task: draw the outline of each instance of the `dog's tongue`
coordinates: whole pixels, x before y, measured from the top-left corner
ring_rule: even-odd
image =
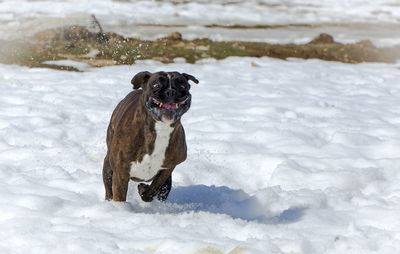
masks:
[[[168,109],[176,109],[176,104],[172,103],[164,103],[163,106],[163,108]]]

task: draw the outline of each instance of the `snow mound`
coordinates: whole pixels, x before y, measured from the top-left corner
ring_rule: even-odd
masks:
[[[294,60],[284,61],[266,58],[229,58],[223,61],[205,60],[193,65],[182,63],[165,65],[152,61],[144,61],[132,66],[117,66],[98,69],[89,68],[80,73],[14,66],[0,65],[0,196],[0,253],[287,253],[396,253],[400,248],[400,93],[398,64],[363,64],[353,65],[315,60]],[[167,202],[143,203],[138,196],[135,183],[131,182],[126,203],[105,202],[101,171],[105,150],[105,133],[114,106],[131,90],[130,80],[135,73],[143,71],[175,70],[192,74],[200,80],[200,85],[192,85],[193,105],[182,120],[187,134],[188,159],[173,172],[173,189]]]

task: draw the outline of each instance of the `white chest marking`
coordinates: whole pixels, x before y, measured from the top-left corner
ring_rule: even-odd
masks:
[[[155,126],[156,136],[154,145],[154,149],[151,155],[145,154],[141,162],[131,162],[130,176],[146,181],[152,179],[158,172],[160,170],[165,158],[165,153],[169,143],[170,135],[174,129],[169,125],[171,124],[160,122],[156,122]]]

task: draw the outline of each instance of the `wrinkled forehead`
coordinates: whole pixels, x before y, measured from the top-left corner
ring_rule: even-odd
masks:
[[[166,82],[172,82],[176,80],[178,80],[182,82],[187,82],[185,78],[181,73],[177,72],[158,72],[156,73],[155,73],[150,77],[149,82],[150,83],[160,80]]]

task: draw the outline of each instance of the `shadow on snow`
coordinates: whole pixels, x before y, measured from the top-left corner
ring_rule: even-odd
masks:
[[[168,199],[165,203],[157,202],[153,202],[150,204],[139,207],[133,204],[132,208],[135,212],[156,213],[179,213],[189,211],[193,211],[197,212],[201,211],[228,215],[235,219],[237,218],[249,221],[255,221],[268,224],[278,224],[293,223],[300,220],[307,208],[303,207],[293,207],[286,210],[275,216],[269,216],[270,211],[254,196],[250,196],[242,190],[237,190],[231,189],[225,186],[220,187],[201,185],[194,185],[190,186],[172,188]]]

